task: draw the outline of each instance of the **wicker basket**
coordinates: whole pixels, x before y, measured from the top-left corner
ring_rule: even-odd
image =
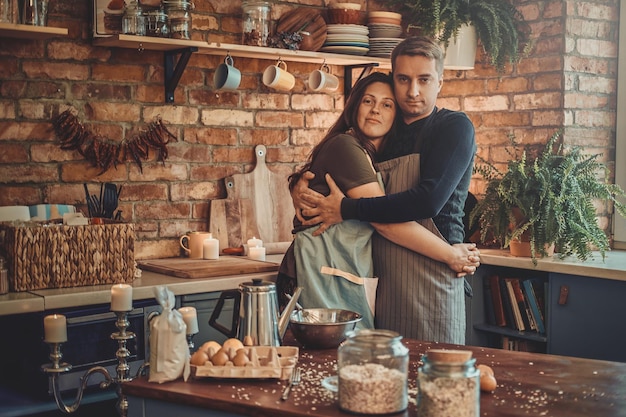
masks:
[[[42,289],[76,287],[103,284],[126,283],[132,281],[134,274],[134,224],[110,222],[101,225],[67,226],[56,223],[41,223],[29,222],[21,225],[15,225],[11,223],[0,223],[0,252],[6,259],[8,264],[10,287],[11,291],[26,291]]]

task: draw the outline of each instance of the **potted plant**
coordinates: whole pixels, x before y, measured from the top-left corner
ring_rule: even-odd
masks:
[[[626,206],[616,199],[626,195],[618,185],[607,183],[606,178],[608,167],[596,159],[601,155],[585,155],[580,147],[573,147],[566,150],[560,142],[561,135],[558,131],[549,140],[542,151],[533,157],[529,146],[521,150],[514,137],[510,137],[512,148],[506,149],[511,157],[505,173],[501,172],[493,165],[478,157],[483,162],[474,168],[487,182],[485,194],[470,213],[470,223],[480,225],[480,241],[485,243],[491,240],[500,244],[504,248],[519,241],[527,241],[530,248],[530,255],[536,264],[536,257],[547,256],[549,247],[554,244],[561,258],[574,255],[581,260],[589,259],[593,250],[599,250],[604,259],[605,251],[610,250],[608,236],[598,225],[596,211],[593,203],[595,199],[612,202],[617,212],[626,218]]]
[[[522,16],[509,0],[380,0],[402,15],[404,22],[410,26],[420,28],[421,34],[440,40],[446,48],[452,39],[456,37],[463,25],[470,25],[475,28],[478,39],[481,43],[490,62],[499,72],[503,72],[506,64],[517,62],[525,48],[529,34]]]

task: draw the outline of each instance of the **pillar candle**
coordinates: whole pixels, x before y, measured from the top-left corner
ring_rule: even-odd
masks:
[[[209,232],[209,238],[205,239],[203,243],[203,258],[206,259],[214,260],[219,258],[219,243],[218,239],[213,238]]]
[[[196,309],[193,307],[180,307],[179,310],[187,327],[186,334],[195,334],[199,332]]]
[[[66,317],[63,315],[54,314],[44,317],[44,341],[47,343],[62,343],[67,341],[67,336]]]
[[[262,247],[263,245],[263,241],[260,239],[255,238],[257,237],[252,237],[252,238],[247,240],[248,249],[249,248],[258,247]]]
[[[112,286],[111,291],[111,311],[132,311],[132,287],[127,284],[117,284]]]
[[[266,251],[264,247],[256,246],[258,247],[249,247],[249,257],[252,259],[261,261],[265,261],[266,259]]]

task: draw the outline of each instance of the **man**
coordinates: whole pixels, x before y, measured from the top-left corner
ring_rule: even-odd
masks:
[[[342,194],[328,175],[327,180],[331,189],[330,195],[325,197],[305,187],[307,181],[301,181],[292,194],[306,225],[319,225],[318,234],[344,219],[356,219],[369,222],[390,223],[431,219],[436,231],[451,244],[464,242],[463,210],[473,169],[473,158],[476,151],[473,125],[465,113],[436,108],[436,100],[443,83],[443,51],[435,41],[423,37],[406,38],[395,48],[391,55],[394,94],[401,112],[397,137],[386,145],[378,160],[393,162],[398,158],[414,157],[408,172],[415,172],[413,179],[385,177],[386,197],[351,199]],[[453,343],[464,343],[465,320],[463,290],[463,281],[454,282],[447,267],[445,272],[426,258],[411,266],[411,276],[397,277],[399,264],[406,256],[389,247],[380,236],[375,243],[375,272],[380,278],[376,309],[376,326],[400,331],[404,336]],[[418,280],[423,287],[406,290],[406,284],[414,285]],[[434,268],[440,272],[427,277]],[[396,283],[390,283],[392,275]]]

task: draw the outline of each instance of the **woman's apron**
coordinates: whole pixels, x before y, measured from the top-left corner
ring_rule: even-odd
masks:
[[[363,317],[356,328],[374,328],[374,313],[377,279],[373,278],[372,251],[371,237],[373,233],[373,227],[368,223],[355,220],[346,220],[331,227],[319,236],[311,235],[318,227],[312,227],[297,233],[294,240],[294,252],[297,275],[297,285],[303,289],[298,302],[305,308],[327,308],[344,309],[360,313]]]
[[[408,338],[446,343],[465,344],[465,308],[464,280],[456,277],[456,273],[444,263],[438,262],[393,243],[374,232],[373,241],[374,274],[379,278],[376,300],[376,312],[375,323],[377,328],[393,330]],[[387,194],[405,191],[418,185],[420,173],[420,154],[411,154],[377,164],[377,169],[382,176]],[[419,223],[438,236],[443,239],[432,219],[418,221]]]

